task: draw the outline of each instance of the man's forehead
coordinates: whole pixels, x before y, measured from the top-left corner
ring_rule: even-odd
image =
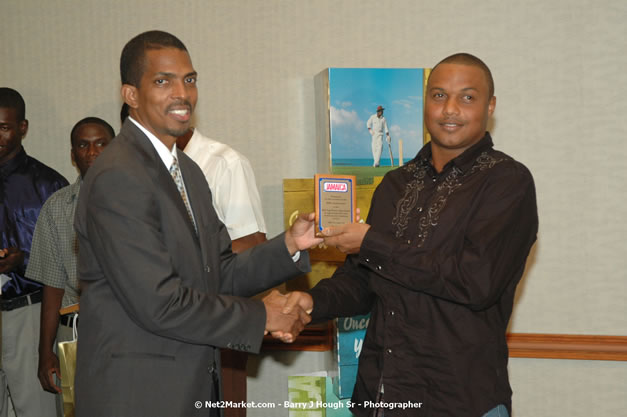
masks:
[[[17,117],[17,109],[9,107],[0,107],[0,122],[4,123],[16,121]]]
[[[77,139],[92,139],[96,137],[108,137],[111,135],[108,131],[103,125],[96,123],[87,123],[80,126],[76,131]]]
[[[150,49],[146,51],[145,60],[146,70],[154,74],[159,73],[166,74],[195,73],[190,57],[187,51],[168,47],[169,48]]]
[[[460,84],[462,89],[471,89],[488,88],[488,83],[487,76],[481,68],[475,65],[456,63],[441,63],[431,73],[428,80],[428,89],[434,89],[443,88],[447,85],[454,84]]]

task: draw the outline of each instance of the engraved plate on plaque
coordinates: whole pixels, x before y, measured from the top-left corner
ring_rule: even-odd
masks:
[[[321,231],[327,227],[343,225],[354,221],[356,198],[355,190],[356,186],[356,180],[355,176],[346,175],[316,174],[314,182],[315,190],[315,210],[316,234],[320,235]]]

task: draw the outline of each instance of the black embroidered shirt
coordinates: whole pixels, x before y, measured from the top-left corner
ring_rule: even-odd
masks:
[[[385,416],[480,416],[499,404],[505,404],[511,413],[511,392],[507,372],[508,352],[505,333],[512,312],[515,289],[522,275],[529,252],[536,239],[538,224],[534,181],[528,169],[500,151],[494,150],[491,136],[487,133],[482,140],[451,161],[438,174],[431,164],[431,147],[428,143],[410,163],[387,174],[374,194],[367,222],[371,227],[365,237],[359,254],[350,256],[331,279],[321,281],[310,293],[314,298],[313,318],[317,320],[372,312],[359,363],[359,370],[353,398],[355,416],[369,416],[372,412],[369,401],[375,402],[383,385],[385,403],[420,402],[420,408],[386,409]]]

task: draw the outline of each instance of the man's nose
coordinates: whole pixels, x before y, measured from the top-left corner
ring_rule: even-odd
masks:
[[[96,156],[98,155],[100,151],[100,147],[95,143],[90,143],[87,151],[88,155],[92,156]]]
[[[183,81],[182,80],[178,81],[174,81],[173,83],[172,90],[172,94],[173,98],[177,98],[177,99],[181,98],[186,99],[189,97],[189,93],[187,84]]]
[[[448,97],[444,104],[443,111],[444,115],[450,115],[457,114],[459,113],[459,109],[458,104],[454,98]]]

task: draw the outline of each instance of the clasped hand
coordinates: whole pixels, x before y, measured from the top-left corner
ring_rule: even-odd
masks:
[[[269,333],[274,337],[286,343],[292,343],[304,328],[311,320],[310,314],[313,310],[313,298],[307,293],[296,291],[284,295],[275,290],[262,299],[266,310],[266,323],[265,334]],[[343,252],[349,254],[358,253],[364,238],[370,226],[364,223],[359,223],[360,217],[360,210],[356,209],[356,222],[335,227],[325,228],[322,232],[325,244],[336,247]],[[313,237],[313,226],[314,214],[302,214],[286,234],[286,245],[291,254],[298,250],[302,250],[320,243],[322,239]]]
[[[311,320],[310,314],[313,307],[313,301],[310,302],[311,306],[305,301],[301,301],[299,294],[303,294],[311,300],[311,297],[307,293],[295,292],[284,295],[273,289],[269,294],[262,299],[266,310],[266,323],[265,334],[270,333],[274,337],[286,343],[292,343],[304,328]]]

